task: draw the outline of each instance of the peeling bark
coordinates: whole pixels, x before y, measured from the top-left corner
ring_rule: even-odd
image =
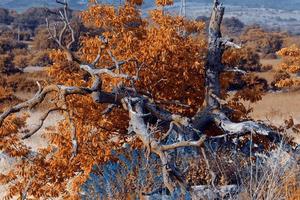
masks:
[[[219,104],[215,99],[211,97],[211,93],[217,96],[220,96],[220,83],[219,78],[220,74],[223,70],[224,66],[221,62],[222,61],[223,49],[221,40],[222,36],[220,29],[224,13],[225,8],[220,4],[218,0],[215,0],[213,7],[210,21],[209,25],[208,44],[208,50],[207,61],[205,66],[206,78],[206,106],[217,108]]]

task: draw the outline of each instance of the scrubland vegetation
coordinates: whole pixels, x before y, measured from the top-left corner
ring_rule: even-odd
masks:
[[[300,199],[300,117],[299,91],[300,81],[300,37],[286,33],[266,30],[262,27],[245,25],[236,18],[223,18],[224,8],[218,0],[212,1],[212,18],[200,17],[195,20],[165,12],[164,8],[172,4],[172,0],[156,1],[157,7],[145,17],[141,13],[142,0],[128,0],[117,7],[92,1],[87,10],[80,12],[70,10],[66,1],[57,1],[61,9],[32,8],[21,14],[0,8],[0,198],[7,199],[195,199],[269,199]]]

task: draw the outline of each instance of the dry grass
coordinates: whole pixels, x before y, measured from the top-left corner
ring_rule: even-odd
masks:
[[[300,123],[300,91],[291,91],[291,92],[269,93],[263,96],[262,100],[250,105],[254,108],[252,114],[251,112],[251,116],[255,119],[260,120],[267,120],[277,125],[281,125],[284,121],[286,119],[293,117],[296,123]]]
[[[252,165],[249,166],[248,172],[248,176],[244,177],[246,178],[245,184],[241,185],[242,191],[239,195],[238,199],[261,200],[259,199],[268,200],[272,200],[277,199],[279,200],[300,199],[299,188],[300,181],[299,183],[300,170],[299,166],[297,163],[297,158],[291,155],[285,151],[280,147],[269,153],[269,156],[262,154],[256,156],[256,162]]]
[[[261,59],[260,62],[262,65],[272,65],[273,66],[273,70],[274,70],[278,69],[278,65],[281,61],[281,59]]]
[[[267,80],[269,84],[271,83],[275,74],[278,69],[279,71],[279,64],[281,61],[281,59],[261,59],[260,62],[263,66],[266,66],[271,65],[273,67],[272,70],[271,70],[264,72],[259,72],[253,73],[256,75]]]
[[[262,100],[251,104],[245,103],[245,105],[253,108],[253,112],[249,115],[256,120],[260,120],[269,122],[277,126],[283,125],[286,119],[293,118],[295,123],[300,124],[300,89],[292,89],[294,90],[284,91],[273,93],[270,92],[263,96]],[[261,62],[264,65],[272,65],[273,69],[269,71],[265,72],[256,72],[255,75],[266,79],[270,85],[273,80],[273,78],[277,70],[279,70],[279,64],[281,61],[281,59],[262,59]],[[296,135],[291,133],[294,138],[296,143],[300,144],[300,134]]]

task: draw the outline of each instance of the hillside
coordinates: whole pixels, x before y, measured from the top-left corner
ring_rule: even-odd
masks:
[[[21,12],[31,7],[57,7],[57,5],[55,2],[55,0],[21,0],[23,1],[17,0],[1,0],[0,3],[0,7],[2,7],[13,10],[18,10],[16,11]],[[87,0],[70,0],[70,7],[74,9],[80,10],[85,8],[85,5],[87,5]]]
[[[289,0],[288,2],[279,0],[254,0],[250,1],[246,0],[224,0],[223,3],[229,5],[242,6],[254,8],[267,8],[287,10],[300,10],[300,2],[297,0]],[[1,0],[0,7],[21,11],[26,9],[30,7],[34,7],[47,6],[52,7],[56,6],[55,4],[55,0],[21,0],[23,1],[17,0]],[[70,4],[73,9],[83,9],[87,4],[88,0],[69,0]],[[203,3],[207,4],[211,4],[212,0],[187,0],[187,4]],[[144,7],[150,7],[154,6],[155,1],[151,0],[145,0],[145,4]],[[125,0],[105,0],[101,2],[117,4],[120,2]],[[175,2],[180,2],[180,0],[175,0]]]
[[[289,0],[288,3],[280,0],[255,0],[251,1],[243,0],[223,0],[223,2],[226,6],[226,12],[225,17],[237,17],[244,23],[247,25],[257,24],[268,29],[286,31],[295,34],[300,34],[300,2],[297,0]],[[22,12],[32,7],[58,7],[54,0],[2,0],[0,3],[0,7],[1,7]],[[186,4],[187,16],[191,18],[196,18],[199,16],[210,16],[211,0],[186,0]],[[80,10],[85,9],[88,4],[88,0],[69,0],[71,9]],[[180,11],[181,0],[174,0],[175,2],[173,6],[164,8],[172,12],[177,13]],[[147,11],[155,6],[154,0],[146,0],[142,8],[146,16]],[[103,3],[111,3],[117,5],[125,0],[102,0]]]

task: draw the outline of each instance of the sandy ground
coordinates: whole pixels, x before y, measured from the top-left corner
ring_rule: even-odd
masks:
[[[46,147],[47,145],[47,141],[42,136],[42,134],[45,129],[45,128],[50,127],[56,124],[61,120],[62,120],[62,116],[56,113],[51,113],[53,114],[50,114],[42,129],[40,130],[31,137],[28,139],[24,140],[25,144],[30,147],[33,151],[37,151],[40,148]],[[14,165],[15,160],[9,157],[4,154],[0,153],[0,173],[7,173],[10,168]],[[43,110],[40,110],[36,111],[32,111],[30,112],[30,116],[27,121],[30,130],[31,129],[35,127],[38,122],[39,117],[43,114]],[[0,187],[0,199],[3,199],[5,194],[6,188],[7,187]]]
[[[265,95],[262,100],[256,103],[249,105],[253,106],[254,110],[251,116],[255,118],[255,119],[264,120],[268,120],[273,123],[279,125],[286,119],[293,117],[296,123],[300,123],[300,91],[296,91],[292,92],[288,92],[290,93],[285,92],[281,93],[270,93]]]
[[[281,63],[281,59],[263,59],[260,61],[262,65],[269,65],[273,66],[273,69],[269,70],[271,71],[263,72],[254,73],[258,76],[264,78],[269,82],[267,83],[271,83],[273,80],[273,78],[277,70],[279,70],[279,66],[277,66]]]
[[[254,108],[251,114],[252,117],[257,120],[261,120],[274,125],[279,126],[284,125],[284,121],[291,118],[293,119],[295,124],[300,124],[300,91],[293,91],[295,92],[283,93],[270,93],[264,96],[262,100],[256,103],[249,105]],[[295,143],[300,144],[300,134],[295,133],[291,130],[289,130],[285,133],[289,136],[293,137]]]
[[[47,142],[45,138],[41,137],[44,130],[48,127],[54,126],[56,124],[61,120],[63,119],[62,116],[57,113],[51,113],[48,117],[44,124],[44,126],[36,133],[31,137],[28,139],[24,140],[25,144],[30,147],[33,151],[37,151],[39,149],[37,148],[42,148],[47,146]],[[45,112],[46,108],[41,108],[43,109],[32,110],[34,111],[29,111],[30,116],[27,120],[28,128],[31,129],[35,127],[39,122],[39,119],[41,115]],[[14,165],[15,160],[2,153],[0,153],[0,173],[7,173],[10,168]],[[21,91],[15,93],[15,96],[24,101],[30,99],[33,95],[34,97],[34,93],[28,93]],[[25,72],[30,73],[42,71],[45,69],[37,67],[29,67],[24,70]],[[0,187],[0,200],[4,198],[6,189],[5,185],[4,187]]]

